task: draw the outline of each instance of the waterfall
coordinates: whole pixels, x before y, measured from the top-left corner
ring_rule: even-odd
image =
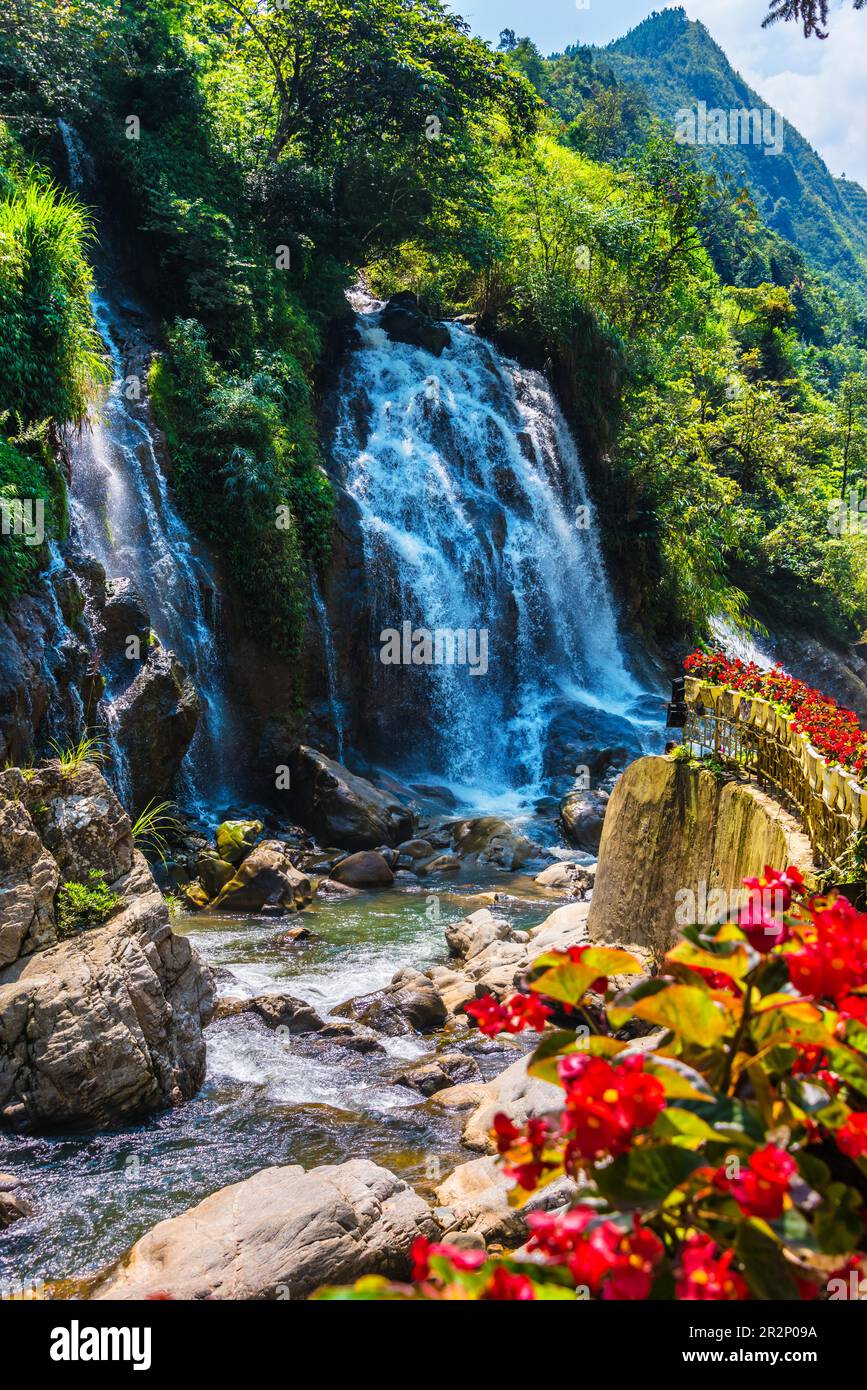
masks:
[[[112,380],[106,396],[82,430],[67,436],[72,472],[70,507],[73,536],[82,549],[99,559],[108,577],[132,579],[147,608],[153,629],[162,644],[176,653],[195,683],[201,708],[198,726],[182,769],[190,808],[200,812],[231,796],[224,771],[231,720],[224,682],[220,634],[220,594],[210,563],[177,511],[159,460],[153,425],[145,399],[148,347],[143,341],[140,312],[124,297],[99,290],[92,295],[93,315],[111,364]],[[72,128],[59,122],[67,152],[70,183],[80,189],[86,177],[87,159]],[[108,730],[112,739],[113,722],[109,691]],[[115,777],[124,776],[122,755]]]
[[[588,709],[627,714],[642,693],[624,663],[614,604],[603,567],[597,521],[574,442],[545,378],[500,356],[491,345],[460,324],[450,324],[451,344],[438,359],[420,347],[390,341],[379,321],[381,305],[357,292],[351,298],[361,339],[343,375],[332,454],[339,481],[357,505],[363,541],[377,707],[393,709],[391,736],[405,758],[467,788],[493,787],[541,790],[544,741],[552,711],[569,700]],[[410,665],[383,665],[379,652],[383,631],[466,632],[469,645],[487,633],[487,671],[456,660]]]
[[[335,732],[337,760],[342,762],[345,755],[344,713],[343,704],[339,696],[335,649],[326,607],[317,574],[311,566],[310,578],[311,599],[317,622],[325,664],[326,684],[329,708]]]

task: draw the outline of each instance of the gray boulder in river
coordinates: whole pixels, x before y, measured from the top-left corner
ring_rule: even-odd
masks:
[[[290,758],[291,791],[295,812],[304,824],[323,842],[352,850],[375,849],[382,845],[393,846],[411,838],[414,830],[412,813],[393,796],[382,791],[365,779],[350,772],[339,763],[315,749],[302,745],[295,749]]]
[[[375,1273],[397,1278],[408,1277],[411,1245],[419,1235],[433,1237],[438,1233],[427,1203],[401,1179],[368,1160],[356,1159],[337,1165],[326,1165],[306,1172],[300,1166],[268,1167],[242,1182],[223,1188],[180,1216],[159,1223],[134,1245],[127,1255],[99,1278],[90,1295],[98,1300],[138,1300],[161,1294],[177,1300],[223,1299],[240,1300],[303,1300],[324,1283],[350,1283],[361,1276]]]

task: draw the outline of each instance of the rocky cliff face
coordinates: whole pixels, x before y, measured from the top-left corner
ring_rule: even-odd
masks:
[[[672,943],[678,927],[699,919],[714,920],[714,893],[737,890],[743,878],[760,873],[765,864],[780,868],[793,863],[808,877],[815,874],[809,841],[792,817],[753,785],[720,781],[708,770],[664,756],[643,757],[630,765],[616,784],[607,807],[588,927],[593,940],[640,944],[660,956]]]
[[[191,1097],[204,1078],[205,1048],[202,1031],[214,1008],[210,975],[186,939],[172,933],[166,905],[141,854],[134,847],[129,818],[97,769],[88,765],[69,772],[55,762],[27,774],[15,768],[0,775],[0,1127],[41,1130],[112,1125]],[[107,904],[93,926],[58,914],[59,894],[70,885],[93,889],[96,874]]]

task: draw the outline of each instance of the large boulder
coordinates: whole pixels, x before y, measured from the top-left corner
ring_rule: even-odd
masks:
[[[347,1284],[368,1273],[406,1279],[411,1245],[420,1236],[435,1237],[436,1227],[426,1203],[403,1180],[368,1160],[356,1159],[339,1165],[326,1165],[307,1172],[299,1166],[265,1168],[245,1181],[224,1188],[181,1215],[159,1223],[132,1247],[128,1254],[99,1278],[90,1296],[98,1300],[139,1300],[160,1294],[178,1300],[224,1299],[237,1300],[303,1300],[324,1284]]]
[[[242,862],[214,900],[212,906],[232,911],[257,912],[266,907],[290,911],[300,911],[312,901],[313,891],[311,880],[292,864],[289,848],[281,841],[267,840],[258,845]]]
[[[451,833],[451,847],[456,854],[465,859],[484,864],[493,864],[515,871],[537,853],[537,849],[528,838],[516,832],[509,822],[497,816],[480,816],[453,822],[448,828]]]
[[[109,882],[129,873],[133,862],[132,828],[129,817],[96,765],[84,762],[75,770],[65,770],[57,759],[25,774],[14,768],[0,776],[0,796],[16,800],[25,807],[44,847],[56,861],[62,881],[85,882],[90,871],[101,872]]]
[[[130,780],[133,810],[138,811],[150,802],[169,799],[177,772],[194,736],[200,713],[199,698],[191,678],[173,653],[157,645],[150,648],[146,663],[115,703],[117,737],[124,750]]]
[[[495,941],[510,941],[514,939],[514,934],[508,922],[498,918],[487,908],[481,908],[468,916],[446,926],[445,937],[451,955],[465,961],[470,959]]]
[[[775,800],[754,786],[730,781],[720,783],[710,770],[662,756],[648,756],[631,763],[615,786],[607,809],[588,925],[592,939],[643,947],[660,956],[675,942],[680,928],[702,918],[716,920],[706,909],[711,902],[740,889],[744,878],[760,874],[766,864],[779,869],[791,864],[797,866],[810,884],[817,880],[809,840],[797,822]]]
[[[212,978],[185,937],[172,933],[165,903],[142,856],[134,850],[129,872],[109,885],[126,905],[105,923],[23,958],[0,971],[0,1126],[24,1130],[103,1127],[124,1123],[191,1097],[205,1078],[205,1048],[202,1032],[213,1008]]]
[[[398,972],[387,987],[369,994],[355,997],[338,1006],[332,1011],[334,1015],[347,1018],[385,1034],[402,1035],[411,1032],[428,1033],[444,1025],[448,1014],[444,1001],[430,980],[416,971],[406,969]]]
[[[394,797],[380,790],[367,780],[352,773],[327,755],[303,744],[294,750],[290,759],[291,790],[297,815],[323,842],[353,850],[374,849],[384,844],[395,846],[413,835],[412,813]]]
[[[526,1218],[529,1212],[556,1210],[569,1204],[577,1192],[576,1183],[565,1177],[548,1184],[524,1200],[519,1210],[509,1206],[509,1194],[515,1185],[505,1174],[501,1163],[490,1154],[459,1165],[435,1190],[440,1215],[447,1232],[446,1238],[458,1231],[468,1231],[481,1236],[485,1241],[498,1240],[514,1246],[525,1240],[529,1233]]]
[[[419,309],[416,295],[411,292],[401,292],[392,297],[381,311],[380,325],[392,341],[422,348],[436,356],[440,356],[443,350],[451,345],[451,334],[444,325],[433,321]]]
[[[383,855],[375,851],[359,851],[340,861],[332,871],[331,880],[353,888],[387,887],[394,882],[394,873]]]

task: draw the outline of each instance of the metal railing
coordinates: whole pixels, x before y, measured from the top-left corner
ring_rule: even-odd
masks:
[[[853,827],[849,817],[825,801],[820,788],[814,788],[805,775],[801,761],[793,749],[768,731],[708,710],[702,706],[686,703],[682,742],[702,754],[707,753],[728,770],[747,779],[754,779],[759,787],[768,791],[799,820],[812,845],[817,868],[835,864],[853,837]]]

